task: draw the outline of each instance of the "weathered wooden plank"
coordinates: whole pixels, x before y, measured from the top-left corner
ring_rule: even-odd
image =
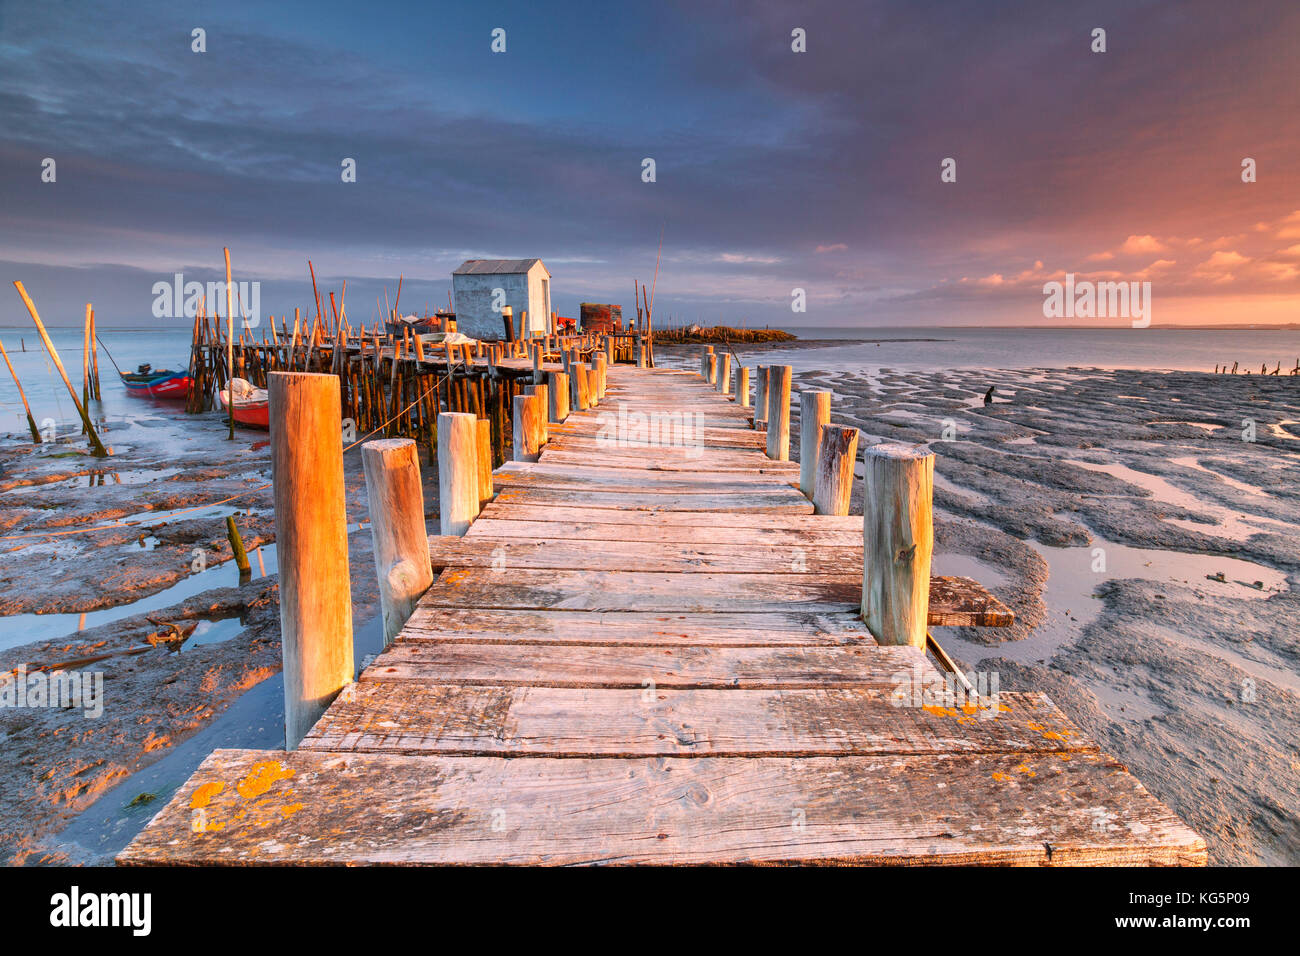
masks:
[[[1097,746],[1040,694],[998,694],[985,707],[891,706],[894,691],[867,685],[819,689],[674,689],[650,685],[642,689],[436,685],[414,681],[364,681],[347,686],[301,744],[302,748],[343,752],[434,753],[460,755],[656,757],[661,756],[809,756],[830,754],[1091,751]],[[912,685],[902,685],[899,693],[912,696]]]
[[[705,494],[743,497],[758,492],[770,492],[793,487],[796,482],[781,476],[744,475],[731,477],[715,475],[705,477],[692,473],[633,471],[626,469],[606,469],[617,477],[611,478],[596,474],[576,475],[543,472],[527,473],[502,467],[495,472],[497,488],[540,489],[581,492],[614,492],[624,496]]]
[[[419,602],[421,607],[550,608],[602,611],[614,610],[684,612],[826,611],[833,612],[853,611],[858,605],[861,583],[857,575],[748,574],[679,573],[511,569],[508,573],[481,569],[455,568],[444,570]]]
[[[830,530],[855,533],[859,542],[862,535],[862,516],[814,516],[810,514],[769,514],[721,511],[689,514],[665,511],[651,513],[633,510],[621,512],[603,508],[582,509],[512,503],[508,507],[495,501],[485,506],[477,525],[485,519],[548,521],[557,523],[586,522],[635,525],[649,527],[687,526],[726,529],[768,529],[807,532]]]
[[[707,460],[696,462],[697,470],[656,470],[648,467],[640,469],[603,467],[603,458],[596,465],[589,459],[585,465],[556,462],[545,460],[534,462],[508,462],[494,472],[497,480],[557,485],[568,484],[584,487],[637,490],[643,488],[654,490],[674,489],[679,487],[712,490],[751,490],[756,488],[793,487],[797,484],[797,472],[793,477],[788,473],[763,473],[756,470],[739,474],[709,470]]]
[[[765,443],[763,434],[755,431],[741,428],[704,427],[690,430],[690,441],[676,440],[647,440],[635,441],[630,437],[620,436],[618,443],[609,447],[652,447],[656,448],[680,446],[692,447],[696,445],[738,448],[755,448]],[[551,434],[555,436],[575,436],[598,440],[604,426],[598,418],[582,418],[572,414],[565,422],[551,427]]]
[[[505,571],[515,568],[533,568],[610,570],[633,569],[640,571],[675,572],[842,574],[861,564],[861,547],[820,545],[812,548],[804,541],[791,548],[777,548],[761,542],[738,544],[686,544],[604,538],[598,550],[582,539],[550,538],[545,532],[534,538],[494,538],[482,533],[471,538],[430,536],[431,558],[436,568],[461,567],[496,568]]]
[[[654,646],[673,645],[747,646],[784,646],[875,643],[856,613],[783,612],[765,613],[726,613],[598,612],[575,610],[455,608],[419,607],[401,634],[404,642],[473,642]],[[907,652],[924,660],[921,650],[909,648]]]
[[[644,557],[631,564],[641,571],[611,571],[601,554],[551,541],[548,546],[491,543],[492,539],[476,538],[461,545],[440,543],[435,563],[446,568],[421,600],[421,607],[562,608],[596,611],[773,612],[792,610],[850,612],[860,599],[861,575],[846,572],[852,565],[816,571],[740,571],[751,558],[744,555],[727,556],[723,545],[713,551],[714,563],[731,561],[732,570],[655,571],[653,551],[672,546],[647,544],[638,550]],[[938,579],[939,585],[929,613],[930,626],[1003,626],[1015,620],[1012,612],[970,579]],[[814,553],[784,557],[789,561],[819,562]],[[611,541],[610,551],[620,553]]]
[[[555,488],[514,486],[502,489],[495,501],[501,504],[529,504],[579,508],[600,508],[649,511],[664,510],[689,512],[700,511],[718,511],[733,508],[754,513],[783,512],[811,514],[814,507],[793,488],[788,495],[784,490],[759,490],[740,493],[722,493],[706,494],[645,492],[634,495],[619,492],[581,491]]]
[[[1095,754],[995,754],[805,758],[618,760],[442,758],[216,750],[118,859],[121,864],[669,864],[808,863],[839,864],[1204,865],[1206,844],[1155,800],[1115,759]]]
[[[917,681],[944,679],[923,656],[897,655],[871,644],[800,647],[727,647],[692,645],[666,646],[587,645],[402,642],[385,650],[362,675],[362,681],[416,680],[431,684],[465,684],[485,686],[513,686],[641,688],[648,682],[656,688],[703,689],[819,688],[854,685],[890,689]]]
[[[950,576],[932,576],[930,580],[928,626],[959,626],[973,624],[979,626],[1008,626],[1014,622],[1014,613],[977,582],[968,577]]]
[[[861,549],[861,532],[828,530],[808,531],[756,528],[734,529],[709,525],[709,513],[697,513],[702,521],[698,526],[672,522],[653,524],[616,523],[583,520],[570,523],[551,521],[511,520],[507,518],[479,518],[465,536],[471,540],[478,538],[545,540],[593,540],[612,542],[653,542],[709,545],[726,538],[736,540],[743,536],[745,547],[753,549],[802,548],[809,552],[824,547]],[[648,516],[690,513],[646,512]]]
[[[710,453],[703,458],[690,459],[680,456],[676,458],[625,453],[618,449],[606,449],[599,452],[599,463],[606,469],[698,472],[706,468],[710,474],[736,473],[785,476],[798,474],[799,463],[774,461],[755,455],[741,459],[727,460]],[[593,450],[575,451],[548,444],[543,452],[542,461],[546,463],[577,465],[589,463],[593,460]]]

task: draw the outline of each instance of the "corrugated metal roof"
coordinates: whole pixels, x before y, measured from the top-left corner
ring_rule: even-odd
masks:
[[[473,259],[465,261],[461,266],[454,270],[453,274],[511,274],[526,273],[536,264],[542,261],[538,258],[526,259]]]

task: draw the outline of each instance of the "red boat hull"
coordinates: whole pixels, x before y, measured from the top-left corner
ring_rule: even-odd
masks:
[[[234,421],[238,424],[246,427],[262,429],[269,429],[269,403],[264,402],[256,403],[238,403],[234,406],[233,413]]]
[[[164,399],[183,399],[187,397],[191,382],[189,376],[179,376],[166,379],[162,381],[148,384],[128,382],[124,383],[129,394]]]

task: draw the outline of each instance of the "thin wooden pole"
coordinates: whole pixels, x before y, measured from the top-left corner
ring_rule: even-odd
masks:
[[[81,418],[91,442],[92,454],[97,457],[108,457],[108,452],[102,443],[85,409],[71,384],[58,354],[41,320],[34,304],[20,281],[15,280],[13,283],[35,323],[39,333],[64,383]]]
[[[97,400],[102,400],[98,361],[98,344],[97,331],[94,311],[92,307],[90,315],[91,347],[91,380],[93,397]]]
[[[819,452],[823,436],[823,427],[830,422],[831,392],[827,390],[805,390],[800,393],[800,491],[811,500],[814,494]]]
[[[90,337],[91,317],[92,305],[87,303],[85,309],[85,317],[83,325],[83,378],[82,401],[88,407],[91,396],[90,375]]]
[[[767,453],[769,458],[776,460],[789,460],[790,420],[790,407],[792,366],[770,366],[768,389],[767,438]]]
[[[854,468],[859,438],[859,429],[849,426],[827,424],[822,426],[822,438],[816,464],[815,485],[813,495],[814,513],[841,516],[849,515]]]
[[[233,414],[234,398],[232,380],[234,376],[234,353],[233,316],[231,267],[228,247],[223,247],[225,261],[227,321],[227,368],[226,372],[227,398],[229,425],[228,440],[234,440],[234,418]]]
[[[354,659],[341,431],[341,402],[339,378],[326,374],[275,372],[268,376],[269,413],[276,538],[279,561],[281,635],[284,668],[286,749],[295,749],[340,690],[354,679]]]
[[[925,646],[933,539],[932,508],[934,455],[923,447],[886,442],[864,449],[864,564],[861,612],[866,626],[880,644]]]
[[[432,583],[433,577],[425,515],[417,446],[412,439],[382,439],[363,443],[362,452],[374,554],[380,594],[385,648],[394,639],[414,611],[419,599]]]
[[[41,444],[42,440],[22,387],[2,342],[0,342],[0,353],[3,357],[22,401],[31,433],[35,444]]]
[[[478,441],[475,415],[466,413],[446,412],[438,415],[438,456],[440,529],[443,536],[463,535],[479,512],[479,483],[477,453]]]

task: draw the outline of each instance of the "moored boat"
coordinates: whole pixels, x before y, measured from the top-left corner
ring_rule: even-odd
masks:
[[[191,380],[186,372],[167,370],[154,370],[149,364],[143,364],[133,373],[118,373],[129,394],[172,399],[184,399],[188,394]]]
[[[246,380],[237,377],[232,380],[229,392],[234,392],[232,416],[235,422],[248,427],[264,429],[269,428],[269,403],[267,390],[256,387]],[[227,389],[219,389],[218,396],[223,409],[231,409],[231,402]]]

